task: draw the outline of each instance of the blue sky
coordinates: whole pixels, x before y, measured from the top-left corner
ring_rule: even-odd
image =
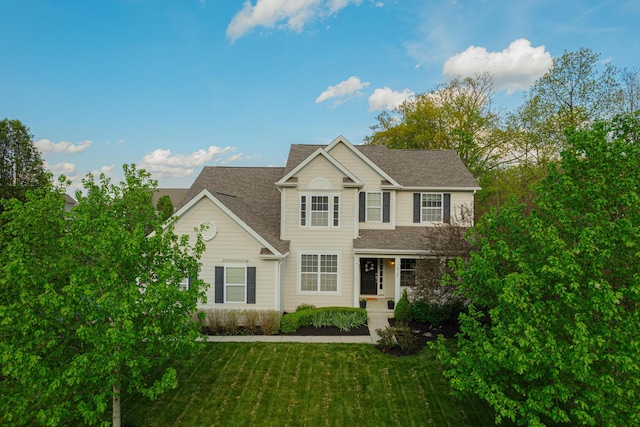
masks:
[[[77,184],[87,172],[105,172],[118,181],[123,163],[135,163],[150,171],[163,187],[188,187],[204,165],[284,166],[290,144],[327,144],[340,134],[357,144],[369,133],[377,115],[413,95],[428,91],[452,77],[487,70],[496,74],[497,102],[509,109],[521,104],[523,91],[550,66],[552,57],[587,46],[618,67],[640,67],[640,1],[508,1],[504,0],[462,1],[400,0],[396,1],[342,0],[100,0],[2,0],[0,18],[0,118],[19,119],[29,127],[50,171],[67,174]]]

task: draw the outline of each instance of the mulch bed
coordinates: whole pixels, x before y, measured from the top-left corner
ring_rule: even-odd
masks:
[[[348,331],[341,331],[339,328],[332,326],[317,328],[313,326],[307,326],[299,328],[297,331],[291,334],[276,334],[279,335],[310,336],[367,336],[370,334],[367,325],[363,325],[357,328],[354,328]],[[207,327],[204,327],[201,332],[206,335],[218,335]],[[235,335],[252,335],[245,330],[245,329],[241,327]],[[263,335],[259,327],[253,335]]]
[[[408,324],[417,340],[417,346],[416,350],[410,353],[405,353],[397,346],[385,351],[388,354],[399,356],[404,356],[416,354],[421,351],[424,347],[428,345],[428,342],[436,340],[439,335],[442,335],[446,339],[454,338],[459,331],[459,325],[457,321],[448,321],[438,328],[433,328],[430,324],[425,323],[412,322]],[[392,317],[389,321],[390,326],[394,326],[396,322]]]

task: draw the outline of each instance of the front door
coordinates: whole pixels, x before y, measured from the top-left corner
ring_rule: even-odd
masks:
[[[373,295],[377,294],[377,281],[378,259],[371,259],[365,258],[360,261],[361,294],[369,295]]]

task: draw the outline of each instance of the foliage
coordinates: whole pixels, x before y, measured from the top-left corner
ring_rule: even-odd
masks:
[[[365,309],[350,307],[323,307],[319,308],[313,308],[286,314],[282,316],[280,323],[280,329],[282,333],[287,334],[293,333],[301,327],[312,325],[314,321],[325,326],[337,326],[335,323],[336,316],[339,314],[345,314],[349,315],[349,321],[350,329],[366,324],[367,320],[367,315]],[[345,322],[341,318],[338,322]]]
[[[0,417],[4,423],[56,425],[76,420],[95,425],[110,406],[113,410],[113,423],[119,425],[120,395],[124,390],[140,392],[151,400],[178,384],[175,369],[165,365],[170,358],[190,358],[198,348],[199,323],[192,318],[198,301],[204,298],[205,284],[196,278],[200,256],[204,248],[200,239],[190,242],[188,236],[175,236],[171,223],[165,229],[151,202],[154,183],[146,173],[131,166],[124,166],[125,181],[116,186],[103,176],[97,184],[90,175],[83,181],[85,192],[75,194],[79,204],[70,212],[64,211],[65,187],[28,193],[26,202],[9,201],[4,212],[0,239],[8,242],[7,250],[0,255],[0,320],[1,327],[0,352],[3,398],[0,402]],[[192,276],[191,289],[183,291],[179,285],[185,276]]]
[[[273,310],[260,310],[260,319],[259,321],[264,335],[273,335],[278,333],[280,324],[281,314],[279,311]]]
[[[469,313],[460,315],[463,338],[459,340],[459,351],[450,352],[442,345],[440,355],[456,394],[476,393],[497,411],[497,421],[508,419],[531,425],[553,422],[574,425],[636,425],[640,423],[640,367],[637,356],[640,349],[640,266],[640,189],[640,114],[594,124],[590,129],[573,130],[567,133],[567,146],[559,165],[551,164],[548,175],[537,189],[533,204],[525,205],[510,201],[500,212],[487,215],[478,223],[474,234],[480,249],[473,253],[468,264],[458,263],[461,295],[470,300]]]
[[[203,426],[398,426],[432,425],[436,426],[487,427],[494,426],[493,414],[486,404],[473,396],[460,400],[451,397],[450,389],[432,350],[426,348],[415,356],[398,358],[381,352],[371,345],[279,343],[217,343],[205,345],[196,362],[185,368],[179,359],[171,362],[181,379],[178,388],[168,392],[154,402],[149,402],[134,394],[126,397],[124,404],[132,409],[123,417],[124,424],[153,427],[176,426],[190,427]]]
[[[243,311],[243,325],[245,329],[250,335],[254,335],[257,331],[259,324],[260,316],[260,312],[257,310],[248,309]]]
[[[391,112],[383,112],[377,117],[378,123],[372,126],[373,134],[365,138],[365,143],[385,145],[390,148],[419,149],[451,149],[456,151],[473,175],[477,178],[505,161],[508,144],[499,131],[499,116],[492,110],[493,90],[493,77],[488,74],[480,74],[470,78],[456,78],[445,85],[439,86],[427,93],[418,95],[407,101]]]
[[[10,120],[6,118],[0,121],[0,200],[15,198],[25,202],[27,191],[46,187],[51,184],[49,177],[44,169],[44,163],[39,152],[33,142],[33,137],[30,133],[29,129],[18,120]],[[0,212],[2,212],[2,204],[0,204]]]
[[[400,300],[396,303],[394,311],[394,316],[397,321],[402,322],[407,322],[405,323],[411,322],[412,318],[411,308],[406,289],[404,289]]]
[[[302,303],[296,307],[296,311],[300,311],[309,309],[314,308],[315,308],[315,305],[306,303]]]
[[[166,220],[172,216],[174,212],[174,206],[169,195],[163,195],[157,200],[156,208],[160,214],[161,219]]]
[[[413,333],[410,327],[405,323],[399,321],[393,326],[388,326],[383,329],[376,329],[376,332],[379,336],[378,345],[383,351],[387,351],[393,348],[397,345],[403,353],[408,354],[412,353],[417,349],[418,343],[417,337]]]

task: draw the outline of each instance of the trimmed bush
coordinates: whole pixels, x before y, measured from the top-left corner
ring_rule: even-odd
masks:
[[[296,307],[296,311],[300,311],[310,309],[315,308],[315,305],[311,304],[303,303]]]
[[[441,326],[445,321],[456,320],[461,312],[465,310],[465,306],[462,302],[458,301],[445,304],[430,303],[424,300],[417,300],[411,306],[411,310],[414,320],[418,322],[430,324],[432,327],[437,328]]]
[[[405,289],[402,296],[396,305],[394,312],[394,314],[396,321],[407,323],[411,322],[412,318],[412,314],[410,305],[406,289]]]
[[[280,324],[281,314],[279,311],[273,310],[264,310],[260,311],[260,315],[259,324],[261,327],[264,335],[273,335],[278,333]]]
[[[318,313],[326,312],[330,323],[325,326],[338,326],[333,323],[335,319],[335,313],[349,313],[353,318],[350,322],[350,328],[358,327],[366,323],[368,318],[365,309],[350,307],[322,307],[320,308],[313,308],[286,314],[281,318],[280,325],[280,329],[282,333],[289,334],[293,333],[301,327],[312,325],[315,318],[320,320]]]

